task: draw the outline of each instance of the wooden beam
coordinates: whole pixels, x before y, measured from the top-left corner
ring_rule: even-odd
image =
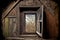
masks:
[[[20,0],[15,1],[17,2],[12,2],[11,5],[9,5],[7,9],[5,9],[7,10],[3,12],[2,17],[2,21],[11,11],[20,1]]]

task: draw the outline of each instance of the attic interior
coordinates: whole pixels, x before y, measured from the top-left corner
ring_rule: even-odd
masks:
[[[3,38],[6,38],[3,36],[3,34],[2,34],[2,20],[1,19],[2,18],[2,13],[3,11],[2,10],[6,8],[9,5],[10,2],[12,2],[12,1],[16,1],[16,0],[1,0],[0,3],[1,6],[0,6],[0,12],[1,14],[0,14],[0,24],[1,24],[0,32],[1,34],[0,34],[0,38],[1,40],[5,40]],[[60,7],[59,5],[60,5],[59,3],[59,0],[52,0],[57,3],[58,5]],[[58,36],[58,39],[60,37],[60,31],[59,31],[59,36]],[[60,13],[60,8],[59,8],[59,13]],[[60,16],[59,16],[59,20],[60,20]],[[60,23],[60,21],[59,22]],[[59,28],[60,29],[60,27]],[[21,0],[22,1],[22,0]],[[59,15],[60,15],[60,14]],[[60,25],[59,25],[60,26]],[[46,37],[47,37],[47,36]]]

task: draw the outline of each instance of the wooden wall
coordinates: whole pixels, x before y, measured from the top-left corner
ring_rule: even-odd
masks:
[[[3,35],[6,37],[10,35],[8,33],[9,31],[8,27],[9,29],[9,21],[10,23],[9,18],[9,16],[13,16],[11,17],[16,16],[16,12],[15,8],[5,17],[2,21],[2,25]]]
[[[45,13],[46,13],[46,26],[47,26],[47,30],[46,31],[48,31],[48,34],[49,34],[49,38],[55,38],[58,37],[58,34],[59,32],[58,32],[58,26],[59,24],[58,24],[58,9],[54,9],[55,10],[55,14],[53,15],[50,14],[50,12],[47,9],[45,9]],[[17,10],[15,8],[9,13],[10,16],[12,15],[12,16],[15,15],[16,16],[16,12]],[[19,25],[16,23],[17,25]],[[4,30],[3,30],[4,33]],[[3,22],[3,23],[5,23]],[[7,11],[6,11],[7,12]],[[5,25],[5,24],[4,24]]]
[[[55,11],[54,15],[50,15],[52,14],[46,9],[45,11],[46,15],[46,21],[47,29],[49,36],[49,38],[57,38],[58,36],[58,26],[59,28],[58,24],[59,26],[58,21],[58,9],[55,9]]]

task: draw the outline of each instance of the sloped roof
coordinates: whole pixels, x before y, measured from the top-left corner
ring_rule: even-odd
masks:
[[[24,5],[24,2],[22,1],[20,2],[20,0],[17,0],[16,2],[13,2],[10,5],[9,4],[5,11],[3,12],[3,15],[2,15],[3,16],[2,19],[5,18],[7,14],[9,14],[10,12],[20,2],[20,4]],[[51,12],[52,15],[54,15],[54,10],[51,7],[47,6],[51,4],[48,4],[50,2],[45,0],[41,0],[37,2],[41,2],[41,4],[43,4],[47,10],[48,9],[50,13]],[[27,1],[27,3],[30,3]],[[53,4],[52,6],[56,4]],[[28,5],[28,4],[25,4]],[[39,4],[39,3],[38,3]],[[48,5],[47,5],[48,4]],[[4,16],[3,15],[4,15]]]
[[[19,3],[20,0],[17,0],[16,2],[11,2],[4,11],[4,9],[2,15],[3,16],[2,19],[5,18],[6,15],[9,14],[12,9]],[[4,16],[3,15],[4,15]]]

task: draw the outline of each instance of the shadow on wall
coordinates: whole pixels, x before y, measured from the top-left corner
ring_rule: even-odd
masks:
[[[3,36],[2,27],[2,22],[1,17],[2,19],[2,14],[0,14],[0,36],[0,40],[4,40],[6,38]],[[0,13],[2,12],[0,9]]]
[[[59,18],[59,24],[60,24],[60,1],[58,0],[52,0],[57,3],[59,8],[59,12],[58,17],[59,15],[58,20]],[[59,35],[57,39],[59,40],[60,38],[60,30],[59,32],[58,36]],[[60,25],[59,26],[59,31],[60,29]]]
[[[59,25],[60,23],[60,5],[59,8],[59,12],[58,17],[59,15],[58,19],[59,17]],[[59,26],[59,35],[58,33],[59,37],[58,35],[58,40],[60,39],[60,24]]]
[[[13,0],[0,0],[0,40],[4,40],[3,32],[2,31],[2,19],[1,21],[2,16],[2,12],[7,6],[7,4],[8,6],[10,2],[15,1]]]
[[[59,25],[60,23],[60,1],[58,0],[54,0],[58,5],[59,9],[59,13],[58,15],[59,17],[58,16],[59,21]],[[57,35],[59,35],[57,39],[59,40],[60,38],[60,25],[59,26],[59,34]]]
[[[43,38],[45,39],[49,39],[49,33],[47,31],[46,19],[46,14],[44,10],[44,13],[43,20],[44,18],[43,22],[43,26],[44,24],[43,29],[44,29],[43,32]]]

